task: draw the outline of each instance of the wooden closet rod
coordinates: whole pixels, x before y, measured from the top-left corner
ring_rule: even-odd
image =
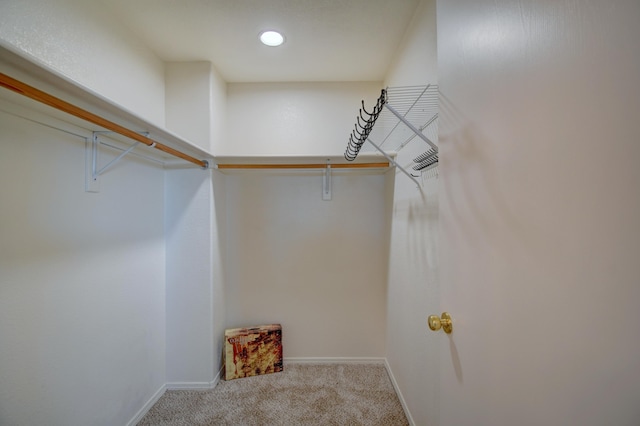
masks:
[[[389,162],[381,162],[379,163],[364,163],[342,164],[217,164],[217,169],[323,169],[330,165],[332,169],[351,168],[385,168],[389,167]]]
[[[0,86],[47,105],[92,123],[139,142],[197,165],[203,168],[209,167],[207,161],[197,159],[182,152],[157,142],[152,139],[133,131],[76,106],[10,77],[0,72]]]

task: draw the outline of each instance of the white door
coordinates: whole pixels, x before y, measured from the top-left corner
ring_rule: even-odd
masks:
[[[453,334],[437,336],[441,347],[440,422],[442,426],[581,425],[640,425],[640,166],[640,48],[640,3],[632,0],[615,2],[558,0],[461,0],[438,2],[438,57],[440,92],[440,184],[441,308],[453,315]]]

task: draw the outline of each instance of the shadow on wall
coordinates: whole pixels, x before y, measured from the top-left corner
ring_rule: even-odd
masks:
[[[407,236],[408,250],[411,262],[418,265],[423,265],[427,269],[433,269],[437,268],[437,259],[433,247],[437,247],[437,240],[438,204],[436,197],[430,197],[421,192],[419,200],[413,200],[408,203],[406,214],[407,220],[405,232]],[[400,210],[396,208],[396,215]]]
[[[451,359],[456,376],[459,384],[464,384],[463,377],[462,365],[460,359],[458,350],[452,335],[448,335]]]
[[[525,225],[517,216],[501,190],[503,177],[499,176],[500,165],[499,160],[487,155],[488,147],[492,142],[491,138],[483,134],[480,127],[470,121],[461,110],[444,94],[440,92],[440,108],[441,130],[439,138],[441,149],[440,159],[443,185],[441,194],[446,194],[442,201],[449,204],[448,215],[442,217],[447,229],[456,233],[458,238],[470,244],[476,244],[492,239],[487,237],[492,234],[509,235],[509,246],[525,247]],[[474,223],[469,222],[465,217],[474,217]],[[485,250],[486,246],[476,246],[475,249]]]

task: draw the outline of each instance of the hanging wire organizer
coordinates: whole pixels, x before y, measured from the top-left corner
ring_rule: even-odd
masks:
[[[438,86],[434,84],[420,86],[390,87],[382,90],[380,96],[371,111],[365,110],[364,101],[356,119],[354,129],[350,135],[344,157],[349,161],[354,161],[366,141],[384,156],[396,167],[420,186],[416,178],[431,170],[435,170],[436,174],[430,173],[437,176],[438,154],[437,140],[438,130]],[[400,151],[416,138],[420,139],[427,144],[425,150],[408,165],[417,175],[408,171],[390,156],[386,151]]]
[[[371,113],[367,112],[363,100],[361,101],[362,105],[359,111],[359,116],[356,117],[356,124],[354,125],[354,129],[350,135],[344,156],[347,161],[351,161],[355,160],[362,146],[367,139],[373,128],[386,102],[387,97],[386,93],[387,93],[386,89],[382,89],[381,94]],[[368,117],[363,116],[363,111],[366,116]]]

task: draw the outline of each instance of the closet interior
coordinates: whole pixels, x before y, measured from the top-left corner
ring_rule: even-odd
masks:
[[[37,135],[26,150],[39,156],[37,145],[47,143],[47,132],[69,141],[64,161],[52,161],[33,178],[40,185],[63,168],[66,180],[53,183],[36,194],[51,193],[38,207],[54,205],[52,225],[39,233],[44,241],[53,227],[65,229],[77,240],[52,239],[53,251],[64,248],[70,266],[55,278],[81,288],[84,302],[97,289],[111,297],[111,305],[103,304],[92,313],[97,317],[117,308],[122,314],[117,321],[124,323],[133,299],[150,308],[122,334],[113,333],[103,341],[115,348],[116,339],[127,355],[112,370],[124,371],[130,366],[147,365],[151,379],[140,379],[123,417],[136,418],[155,402],[164,389],[209,388],[217,384],[220,338],[223,325],[246,325],[247,318],[268,317],[285,322],[286,358],[384,361],[389,240],[395,169],[407,173],[407,166],[398,160],[398,153],[419,137],[415,131],[428,135],[437,121],[437,105],[429,105],[434,86],[387,88],[380,104],[362,111],[356,130],[374,150],[365,145],[351,159],[334,148],[335,155],[262,156],[214,156],[210,150],[102,96],[43,63],[2,45],[0,49],[0,111]],[[77,347],[77,355],[98,364],[106,362],[95,347]],[[122,374],[103,389],[114,393],[129,385],[130,375]],[[82,335],[64,328],[61,317],[50,321],[57,334]],[[97,278],[86,285],[81,275],[82,267],[92,268]],[[103,192],[98,196],[82,193],[80,171],[75,167],[85,160],[84,192]],[[61,357],[68,350],[60,343],[50,345],[47,352]],[[69,362],[59,369],[60,374],[75,375],[77,366]],[[94,250],[107,260],[102,269],[93,264]],[[83,238],[89,234],[98,247],[86,250]],[[139,200],[143,208],[125,210],[129,200]],[[49,283],[45,269],[33,281]],[[50,389],[53,379],[46,376],[40,389]],[[79,317],[80,302],[66,309]],[[25,374],[27,361],[16,368],[16,376]],[[50,157],[55,148],[53,142],[43,152]],[[139,267],[121,259],[137,258]],[[139,245],[148,251],[139,260]],[[77,207],[71,215],[64,204]],[[421,170],[407,174],[415,180]],[[76,296],[70,289],[59,294]],[[84,158],[78,140],[84,143]],[[34,303],[34,312],[43,307]]]

